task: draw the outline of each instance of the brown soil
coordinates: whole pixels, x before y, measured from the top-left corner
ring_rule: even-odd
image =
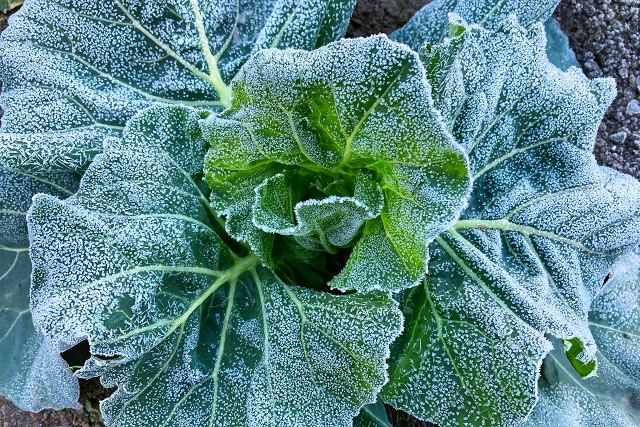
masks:
[[[600,128],[596,144],[595,154],[599,162],[640,178],[640,110],[637,102],[640,96],[640,6],[629,0],[563,0],[555,15],[567,33],[586,74],[590,77],[612,76],[618,83],[619,95],[607,114]],[[81,383],[81,401],[85,409],[77,411],[71,410],[56,411],[48,410],[33,414],[21,411],[0,396],[0,427],[96,427],[104,425],[97,420],[97,401],[108,396],[96,380]],[[380,32],[389,33],[403,24],[428,0],[358,0],[349,30],[349,37],[366,36]],[[390,418],[397,427],[425,427],[431,425],[420,422],[398,411],[390,410]],[[6,19],[0,13],[0,30],[4,28]]]

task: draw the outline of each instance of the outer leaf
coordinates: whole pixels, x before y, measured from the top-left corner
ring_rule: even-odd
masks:
[[[77,186],[77,178],[66,175],[47,175],[31,176],[13,172],[0,164],[0,353],[2,357],[2,368],[0,372],[0,393],[22,409],[35,412],[45,408],[79,407],[77,402],[79,395],[78,383],[67,365],[60,356],[61,349],[34,329],[29,308],[29,291],[31,264],[28,253],[29,245],[25,215],[34,193],[45,192],[62,196],[69,194]]]
[[[640,258],[635,254],[624,258],[614,270],[613,277],[595,300],[590,315],[590,324],[598,346],[599,367],[597,376],[584,380],[574,371],[562,353],[561,346],[547,357],[544,364],[544,376],[540,381],[540,400],[526,426],[549,427],[560,425],[571,427],[632,427],[640,425],[640,328]]]
[[[385,380],[389,345],[400,332],[402,318],[394,300],[383,294],[336,296],[285,284],[264,268],[258,266],[254,255],[239,256],[232,253],[217,235],[217,220],[209,211],[207,194],[192,173],[200,169],[205,147],[198,130],[197,112],[180,107],[156,107],[140,113],[130,121],[121,141],[111,140],[85,173],[79,192],[64,202],[48,196],[37,196],[29,215],[34,275],[32,302],[35,322],[51,337],[71,344],[87,337],[93,356],[78,375],[100,376],[103,383],[119,389],[100,406],[108,426],[349,426],[363,405],[373,401]]]
[[[483,27],[491,30],[500,28],[507,17],[515,15],[525,28],[540,22],[545,22],[552,14],[560,0],[540,0],[536,1],[524,0],[433,0],[426,5],[411,18],[407,24],[392,34],[391,39],[407,44],[418,51],[425,43],[435,44],[440,42],[450,33],[449,14],[453,13],[469,24],[478,24]]]
[[[368,222],[344,269],[331,283],[336,288],[367,290],[377,289],[396,290],[414,286],[424,274],[428,243],[454,220],[462,207],[468,190],[466,158],[457,145],[451,140],[431,102],[430,90],[424,79],[424,69],[414,52],[382,36],[365,39],[341,41],[312,52],[269,50],[261,52],[248,62],[234,84],[234,103],[231,109],[204,122],[206,137],[211,143],[205,167],[208,182],[213,189],[213,205],[219,213],[228,216],[227,229],[233,237],[246,241],[269,262],[268,255],[274,238],[263,231],[315,238],[319,247],[344,246],[350,243],[363,222]],[[376,177],[377,183],[363,184],[367,191],[358,191],[357,174]],[[303,209],[314,219],[314,228],[301,218]],[[379,210],[380,188],[384,197],[384,209]],[[339,192],[341,182],[346,184],[346,195]],[[277,215],[268,200],[281,208]],[[277,193],[286,200],[273,201]],[[314,179],[331,184],[318,185]]]
[[[354,420],[353,427],[393,427],[389,421],[384,405],[380,400],[374,404],[368,405],[362,408],[361,412]]]
[[[549,347],[545,334],[565,339],[578,338],[585,351],[576,358],[585,363],[592,359],[596,350],[586,319],[591,300],[619,251],[639,242],[640,185],[631,177],[598,167],[591,153],[597,125],[615,92],[609,80],[587,80],[576,68],[565,73],[550,65],[546,59],[544,29],[538,25],[529,34],[513,21],[493,34],[473,26],[461,36],[423,53],[437,104],[451,129],[468,153],[475,182],[469,203],[460,220],[431,246],[430,268],[425,287],[409,295],[406,305],[409,327],[397,350],[398,356],[383,398],[397,407],[442,425],[509,425],[526,416],[535,403],[538,368]]]
[[[0,0],[0,12],[4,13],[5,14],[10,11],[22,5],[23,4],[23,0]]]
[[[136,112],[153,103],[183,104],[213,109],[230,104],[230,90],[228,85],[244,62],[257,50],[268,47],[293,47],[311,49],[339,38],[344,34],[355,0],[132,0],[30,0],[11,20],[0,41],[0,76],[5,85],[2,101],[5,113],[0,141],[0,158],[13,167],[27,171],[41,169],[73,170],[86,166],[92,157],[101,150],[102,141],[107,137],[118,135],[127,120]]]
[[[573,66],[580,68],[581,66],[577,59],[575,54],[569,45],[569,41],[567,36],[564,32],[555,18],[549,18],[545,23],[545,30],[547,38],[547,44],[546,48],[548,57],[550,62],[562,70],[566,70]]]

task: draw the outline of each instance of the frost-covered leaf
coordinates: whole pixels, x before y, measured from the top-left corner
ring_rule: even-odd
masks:
[[[544,32],[541,24],[529,32],[511,21],[494,33],[475,27],[467,28],[463,34],[423,53],[436,104],[452,132],[468,153],[474,180],[471,196],[461,218],[430,247],[429,272],[424,287],[408,295],[405,310],[408,317],[407,332],[398,345],[390,383],[382,393],[386,402],[440,425],[509,425],[526,416],[535,403],[538,368],[550,345],[544,335],[565,339],[578,338],[585,351],[576,358],[585,363],[592,359],[596,350],[586,317],[591,301],[618,252],[640,241],[640,185],[632,178],[598,166],[591,152],[598,124],[615,91],[610,80],[588,80],[576,68],[564,73],[547,62]]]
[[[597,375],[584,380],[574,371],[562,351],[561,345],[546,358],[543,367],[543,377],[540,381],[540,400],[525,427],[555,427],[559,425],[570,427],[634,427],[640,425],[640,256],[633,254],[623,258],[613,271],[612,278],[594,301],[589,317],[591,328],[598,346],[597,356],[599,361]]]
[[[555,18],[549,18],[545,23],[545,29],[547,40],[546,51],[550,62],[562,70],[566,70],[573,66],[580,68],[580,65],[574,52],[569,45],[569,41],[567,36],[564,32]]]
[[[206,139],[212,143],[205,165],[214,208],[227,217],[227,230],[234,237],[250,244],[268,263],[275,233],[294,236],[303,248],[333,251],[355,245],[345,268],[331,283],[335,288],[366,290],[378,289],[397,290],[415,285],[424,274],[428,244],[458,216],[469,188],[466,160],[459,146],[451,140],[432,104],[424,70],[415,52],[382,36],[365,39],[341,41],[311,52],[271,50],[261,52],[248,62],[234,83],[234,103],[232,108],[203,122]]]
[[[23,4],[23,0],[0,0],[0,12],[5,13],[5,14],[10,11],[15,9]]]
[[[0,393],[22,409],[35,412],[45,408],[79,407],[77,402],[79,394],[78,384],[70,369],[60,356],[61,349],[34,329],[29,308],[29,292],[31,265],[25,216],[33,195],[42,191],[64,197],[77,187],[77,178],[70,175],[26,175],[9,170],[0,164],[0,352],[2,359],[2,366],[0,370]]]
[[[364,406],[358,416],[354,420],[353,427],[392,427],[392,426],[388,419],[384,404],[379,399],[376,403]]]
[[[394,300],[384,294],[332,295],[282,283],[251,254],[233,254],[217,233],[221,228],[210,209],[206,187],[194,172],[201,170],[205,146],[198,127],[198,112],[184,107],[155,107],[133,116],[121,140],[110,140],[85,173],[79,191],[64,202],[50,196],[37,195],[28,217],[34,267],[32,298],[34,320],[50,338],[71,344],[87,338],[93,355],[78,375],[85,377],[100,375],[104,385],[119,389],[100,406],[108,426],[349,426],[363,405],[374,401],[385,380],[389,344],[400,334],[402,318]]]
[[[413,16],[406,25],[396,31],[391,35],[391,39],[407,44],[417,50],[427,43],[435,44],[440,42],[450,33],[449,14],[453,13],[469,24],[476,24],[488,29],[498,29],[508,16],[515,15],[522,24],[527,27],[533,24],[546,21],[552,14],[560,0],[433,0],[426,5]]]
[[[0,38],[0,77],[4,82],[3,107],[5,111],[0,139],[0,158],[12,167],[27,171],[41,169],[73,170],[85,166],[101,148],[103,139],[119,134],[126,121],[136,112],[153,103],[179,104],[211,109],[217,109],[230,103],[230,82],[246,60],[259,49],[270,47],[289,47],[312,49],[339,38],[344,34],[355,0],[30,0],[11,18],[9,27]]]

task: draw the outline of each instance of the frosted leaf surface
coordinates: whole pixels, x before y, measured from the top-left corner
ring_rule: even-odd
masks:
[[[544,360],[544,376],[540,379],[540,399],[530,419],[524,425],[528,427],[554,427],[560,425],[570,427],[634,427],[640,424],[640,259],[636,253],[623,258],[613,271],[611,279],[595,299],[589,317],[590,325],[598,347],[598,368],[597,375],[584,380],[574,371],[563,353],[561,344]]]
[[[4,83],[2,105],[5,112],[0,139],[0,158],[12,167],[27,171],[43,169],[74,170],[83,167],[99,152],[105,138],[117,136],[128,119],[139,110],[155,103],[178,104],[217,110],[231,102],[229,84],[245,61],[259,49],[271,47],[312,49],[339,38],[344,34],[355,0],[105,0],[30,0],[11,18],[9,27],[0,37],[0,78]]]
[[[546,52],[550,62],[562,70],[567,70],[571,67],[581,68],[581,66],[576,57],[575,52],[570,48],[568,36],[564,32],[555,18],[551,17],[545,23],[545,31],[547,38]]]
[[[563,73],[546,60],[544,31],[541,25],[528,32],[512,21],[494,33],[470,26],[461,35],[423,53],[436,103],[453,134],[467,151],[474,179],[472,194],[459,220],[430,247],[429,271],[424,286],[406,301],[409,326],[397,349],[397,360],[392,367],[390,383],[383,392],[383,399],[395,406],[446,427],[468,423],[476,425],[510,425],[525,417],[535,403],[538,368],[550,345],[544,335],[565,339],[575,338],[585,349],[576,358],[585,363],[594,358],[596,349],[586,316],[592,300],[618,253],[639,242],[640,185],[633,178],[598,166],[591,153],[598,124],[615,91],[609,80],[587,80],[576,68]]]
[[[269,263],[268,255],[274,240],[274,233],[295,236],[304,248],[328,250],[355,245],[346,266],[330,284],[336,288],[366,290],[378,289],[397,290],[413,286],[424,276],[428,244],[458,216],[469,189],[468,171],[464,154],[445,129],[438,113],[434,110],[424,69],[413,51],[382,36],[365,39],[344,40],[311,52],[296,50],[264,50],[249,61],[233,83],[234,103],[231,109],[202,122],[205,137],[211,145],[205,164],[206,178],[213,190],[212,203],[217,212],[227,217],[227,230],[234,237],[247,243]]]
[[[28,217],[34,267],[32,302],[34,320],[50,338],[71,344],[87,338],[93,355],[78,374],[82,377],[100,376],[104,385],[119,389],[100,405],[107,426],[349,426],[363,405],[374,401],[386,377],[386,360],[391,342],[399,335],[403,319],[395,301],[385,294],[331,295],[283,283],[260,264],[253,254],[233,254],[216,233],[221,227],[209,207],[208,194],[197,171],[201,170],[205,146],[199,131],[197,111],[183,107],[154,107],[138,114],[128,123],[121,140],[110,140],[85,173],[78,192],[65,201],[43,195],[37,196]]]
[[[376,403],[367,405],[363,407],[359,415],[354,420],[353,427],[392,427],[392,426],[388,419],[384,404],[379,399]]]
[[[407,44],[417,50],[427,43],[435,44],[440,42],[450,33],[449,14],[454,13],[469,24],[476,24],[488,29],[498,29],[510,15],[515,15],[522,24],[527,27],[540,22],[545,22],[552,14],[560,0],[558,0],[433,0],[416,13],[404,26],[390,35],[392,39]]]
[[[31,176],[13,172],[0,164],[0,353],[2,357],[2,368],[0,372],[0,393],[23,410],[36,412],[46,408],[56,408],[79,407],[77,403],[79,392],[77,381],[60,355],[61,349],[34,329],[29,308],[29,292],[31,265],[25,215],[35,193],[45,192],[61,196],[69,195],[77,186],[77,178],[71,175],[52,174]]]

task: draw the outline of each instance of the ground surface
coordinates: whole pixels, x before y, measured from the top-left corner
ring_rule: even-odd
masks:
[[[590,78],[606,76],[614,77],[618,85],[619,95],[608,112],[600,128],[596,144],[595,154],[599,162],[640,178],[640,65],[640,4],[635,0],[563,0],[555,15],[569,36],[570,41],[585,72]],[[359,0],[349,30],[349,36],[365,36],[381,32],[389,33],[400,26],[428,0]],[[97,427],[103,424],[91,420],[97,415],[93,411],[82,410],[46,411],[36,414],[22,412],[0,397],[0,427]],[[83,384],[81,399],[83,406],[88,401],[95,405],[96,399],[105,396],[94,382]],[[391,417],[396,427],[423,427],[429,425],[413,420],[402,413],[392,412]],[[0,15],[0,29],[4,28],[4,16]]]

